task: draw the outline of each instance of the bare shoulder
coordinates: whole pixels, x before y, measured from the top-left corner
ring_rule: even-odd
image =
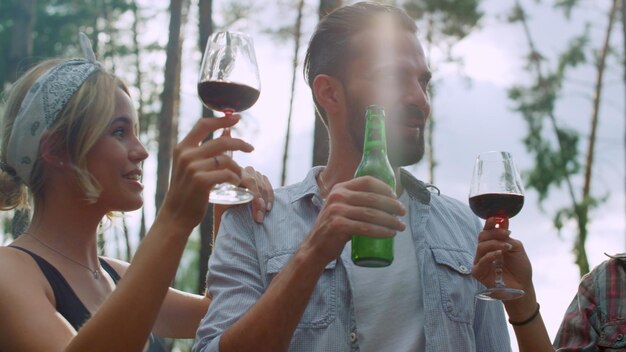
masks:
[[[7,282],[17,284],[28,283],[32,281],[36,281],[41,282],[42,275],[38,266],[32,257],[28,254],[18,249],[4,246],[0,246],[0,287],[4,288],[6,281],[15,278],[20,278],[15,282]],[[33,280],[28,279],[33,278]]]
[[[121,276],[123,277],[127,270],[130,265],[128,262],[114,258],[108,257],[102,257],[108,264],[112,266],[115,271]]]
[[[16,248],[0,247],[0,351],[45,351],[62,350],[76,332],[66,320],[57,313],[55,305],[54,294],[45,276],[33,258],[28,254]]]
[[[0,249],[0,302],[7,302],[3,299],[7,294],[23,292],[26,296],[33,299],[33,295],[45,295],[49,300],[52,299],[50,287],[35,260],[28,254],[15,248],[1,246]]]

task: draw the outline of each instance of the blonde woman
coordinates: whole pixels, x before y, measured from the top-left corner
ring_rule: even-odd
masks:
[[[5,210],[25,205],[31,196],[34,203],[32,220],[25,233],[7,247],[0,247],[0,351],[140,351],[154,348],[153,333],[165,337],[192,338],[210,302],[210,298],[185,293],[168,288],[173,279],[190,232],[199,223],[207,209],[207,201],[212,185],[222,182],[243,183],[258,195],[252,206],[255,211],[271,207],[272,194],[266,178],[251,169],[243,170],[222,152],[229,150],[251,152],[254,147],[241,140],[223,137],[201,144],[207,133],[235,124],[236,119],[200,119],[186,137],[175,147],[169,190],[151,228],[138,249],[131,264],[110,258],[98,258],[96,245],[98,224],[110,212],[135,210],[142,206],[142,163],[149,155],[137,136],[137,116],[127,89],[120,79],[106,72],[96,61],[85,37],[81,43],[88,59],[45,61],[24,74],[14,85],[7,99],[0,159],[0,207]]]

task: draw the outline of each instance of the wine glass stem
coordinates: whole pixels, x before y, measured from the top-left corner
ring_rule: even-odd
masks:
[[[503,276],[503,257],[501,253],[492,263],[494,268],[495,276],[495,287],[506,287]],[[502,217],[497,220],[495,227],[500,229],[501,228],[508,229],[508,218]]]
[[[222,136],[230,138],[231,136],[231,128],[229,127],[225,127],[223,130]],[[225,115],[225,117],[229,119],[232,118],[234,111],[229,109],[228,109],[224,111]],[[233,154],[231,150],[228,150],[223,153],[232,159],[232,154]]]
[[[495,275],[495,287],[504,287],[506,286],[503,278],[503,272],[502,268],[503,264],[503,260],[501,256],[498,256],[493,262],[494,269]]]
[[[225,127],[223,130],[222,135],[223,137],[227,137],[230,138],[231,136],[231,128],[229,127]],[[232,150],[227,150],[223,153],[226,155],[231,158],[233,153]]]

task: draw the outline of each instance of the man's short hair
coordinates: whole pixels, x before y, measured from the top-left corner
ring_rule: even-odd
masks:
[[[321,73],[332,76],[344,82],[349,62],[353,59],[350,44],[351,38],[363,30],[374,24],[377,17],[384,14],[390,15],[397,26],[413,33],[417,33],[417,27],[413,19],[403,10],[397,7],[385,4],[366,1],[339,8],[330,13],[319,22],[310,40],[304,63],[304,75],[307,82],[312,91],[314,78]],[[313,94],[315,106],[323,121],[327,126],[327,117]]]

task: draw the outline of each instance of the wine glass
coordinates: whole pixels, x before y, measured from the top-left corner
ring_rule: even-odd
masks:
[[[244,33],[225,31],[213,33],[208,39],[200,70],[200,75],[197,87],[198,94],[205,106],[213,110],[223,112],[226,118],[232,118],[233,113],[243,111],[251,107],[258,99],[260,92],[260,81],[252,39]],[[210,193],[209,202],[219,204],[241,204],[253,200],[253,195],[249,190],[227,183],[222,183],[214,186]],[[223,135],[230,137],[230,128],[225,128]],[[232,156],[232,152],[228,150],[227,155]]]
[[[523,208],[524,198],[524,192],[520,177],[510,153],[503,151],[492,151],[478,154],[475,162],[469,195],[469,203],[472,210],[476,215],[483,219],[491,217],[497,217],[503,219],[508,219],[516,215]],[[495,272],[495,286],[477,293],[477,298],[488,300],[509,300],[519,298],[525,294],[524,290],[507,287],[503,279],[502,272],[503,261],[501,257],[493,261]],[[499,228],[500,224],[495,226]]]

